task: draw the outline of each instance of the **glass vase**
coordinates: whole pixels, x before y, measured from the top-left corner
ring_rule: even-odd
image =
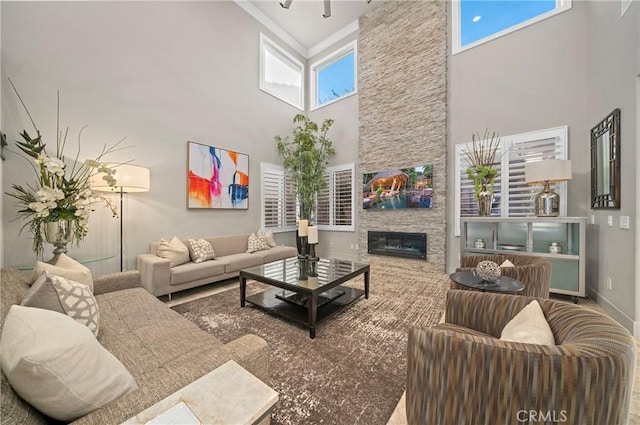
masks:
[[[478,215],[482,217],[486,217],[491,216],[491,212],[492,208],[494,193],[489,187],[487,183],[482,183],[481,189],[478,193],[477,197],[478,211]]]

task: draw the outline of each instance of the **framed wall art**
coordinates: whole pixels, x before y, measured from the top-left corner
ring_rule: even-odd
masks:
[[[188,154],[187,187],[187,208],[238,209],[248,209],[249,171],[249,156],[244,154],[233,151],[189,141],[187,145]]]

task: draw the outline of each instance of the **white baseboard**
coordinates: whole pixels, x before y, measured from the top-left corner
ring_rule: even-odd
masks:
[[[594,300],[613,318],[621,324],[635,336],[640,336],[640,322],[636,321],[621,310],[604,296],[591,288],[587,288],[587,295]]]

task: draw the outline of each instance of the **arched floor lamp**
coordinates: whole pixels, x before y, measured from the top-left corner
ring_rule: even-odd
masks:
[[[120,193],[120,271],[124,271],[123,264],[123,251],[124,247],[123,234],[123,203],[124,193],[145,192],[150,190],[150,170],[144,167],[130,164],[117,164],[111,163],[106,165],[110,168],[115,169],[116,186],[110,187],[103,178],[104,174],[99,173],[92,177],[92,189],[97,191],[110,192]]]

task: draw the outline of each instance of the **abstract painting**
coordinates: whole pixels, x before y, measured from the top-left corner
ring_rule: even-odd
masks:
[[[242,209],[248,209],[249,169],[249,155],[188,141],[188,164],[187,189],[188,193],[187,208]]]

